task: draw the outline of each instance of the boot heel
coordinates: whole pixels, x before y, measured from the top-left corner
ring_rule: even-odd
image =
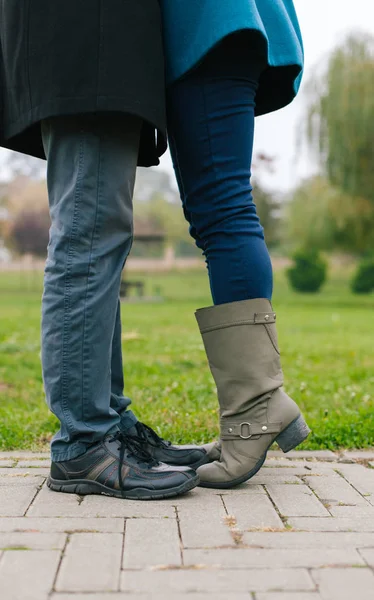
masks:
[[[302,415],[299,415],[275,440],[284,453],[286,453],[293,449],[303,442],[308,436],[311,432]]]

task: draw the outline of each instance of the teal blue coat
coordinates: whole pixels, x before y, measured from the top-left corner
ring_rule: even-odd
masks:
[[[256,103],[256,114],[262,114],[276,110],[291,102],[299,89],[303,66],[303,50],[302,39],[296,14],[292,0],[161,0],[163,19],[167,83],[171,84],[179,79],[200,62],[205,55],[219,42],[229,34],[242,30],[248,30],[256,44],[261,44],[267,54],[268,67],[261,77]]]

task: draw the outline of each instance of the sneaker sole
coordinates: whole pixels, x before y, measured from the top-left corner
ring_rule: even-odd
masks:
[[[177,487],[166,490],[151,490],[140,487],[127,491],[115,490],[107,487],[97,482],[86,480],[78,480],[66,481],[56,480],[50,477],[47,480],[47,485],[52,491],[82,495],[104,495],[124,499],[149,500],[165,499],[177,496],[185,493],[197,487],[199,483],[199,477],[197,475],[186,480],[186,482]]]

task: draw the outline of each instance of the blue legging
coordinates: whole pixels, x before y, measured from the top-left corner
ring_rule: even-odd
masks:
[[[190,233],[206,258],[214,305],[260,297],[271,299],[273,286],[272,267],[263,232],[252,196],[252,188],[250,184],[254,129],[255,98],[264,62],[261,56],[252,54],[243,35],[230,37],[209,54],[200,65],[168,89],[168,128],[170,147],[185,216],[190,225]]]

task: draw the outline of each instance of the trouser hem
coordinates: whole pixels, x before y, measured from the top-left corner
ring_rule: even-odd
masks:
[[[126,433],[128,431],[138,423],[138,420],[134,413],[130,410],[124,410],[123,413],[120,413],[120,421],[119,426],[121,430],[122,431]]]
[[[62,452],[56,452],[51,449],[51,457],[53,462],[61,462],[65,461],[72,460],[86,453],[86,452],[93,444],[98,443],[104,439],[109,435],[114,434],[119,431],[119,425],[116,425],[107,432],[104,437],[100,439],[95,442],[88,443],[78,442],[71,444],[66,451]]]
[[[76,458],[82,455],[87,451],[88,445],[81,443],[75,443],[77,444],[72,444],[66,452],[55,452],[51,451],[51,457],[53,462],[59,462],[71,460]]]

